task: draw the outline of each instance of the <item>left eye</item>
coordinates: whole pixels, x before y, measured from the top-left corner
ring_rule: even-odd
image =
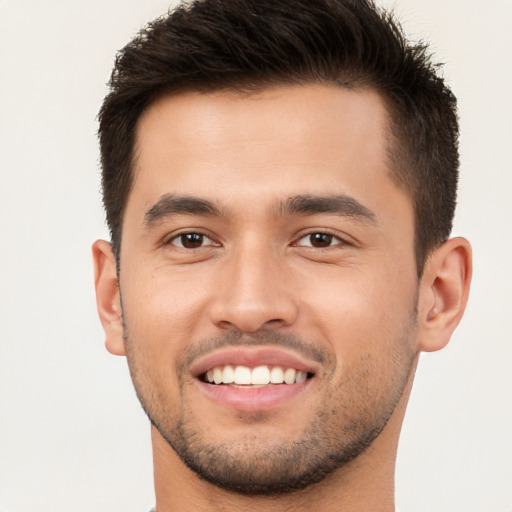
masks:
[[[213,244],[213,241],[209,237],[205,235],[200,233],[183,233],[173,238],[170,242],[171,244],[181,248],[188,249],[194,249]]]
[[[315,233],[311,233],[303,237],[298,240],[297,245],[305,247],[321,248],[325,248],[337,245],[343,242],[342,240],[334,235],[327,233],[317,232]]]

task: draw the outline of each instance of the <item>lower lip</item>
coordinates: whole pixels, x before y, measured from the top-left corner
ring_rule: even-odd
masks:
[[[309,384],[310,379],[299,383],[271,385],[256,388],[246,387],[232,387],[228,385],[213,385],[197,380],[200,388],[207,397],[221,405],[241,411],[254,412],[268,410],[285,404],[303,392]]]

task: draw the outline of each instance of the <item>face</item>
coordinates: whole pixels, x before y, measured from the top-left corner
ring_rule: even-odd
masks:
[[[204,478],[224,488],[247,494],[287,492],[316,482],[365,451],[386,425],[403,393],[417,353],[416,311],[418,286],[413,246],[414,230],[412,203],[390,178],[387,156],[387,112],[377,93],[318,85],[272,88],[251,96],[225,92],[202,94],[189,93],[160,99],[145,112],[138,124],[134,184],[126,208],[122,237],[120,284],[126,352],[136,391],[154,426],[187,465]]]

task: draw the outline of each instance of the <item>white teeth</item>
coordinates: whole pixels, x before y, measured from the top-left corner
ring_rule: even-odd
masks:
[[[238,366],[235,368],[234,375],[234,382],[235,384],[244,385],[251,384],[251,371],[249,367],[243,366]]]
[[[223,372],[222,368],[216,367],[218,368],[214,368],[214,374],[213,376],[215,384],[219,384],[222,383],[223,376]]]
[[[206,374],[206,381],[210,383],[221,384],[252,385],[257,385],[282,384],[284,383],[289,385],[302,382],[307,379],[307,373],[293,368],[285,368],[278,366],[274,366],[270,368],[266,365],[261,365],[252,369],[246,366],[241,365],[234,367],[229,365],[212,368]]]
[[[293,384],[295,381],[296,374],[296,370],[292,368],[288,368],[284,373],[284,382],[287,384]]]
[[[270,382],[274,384],[279,384],[283,383],[284,379],[284,373],[282,368],[278,366],[275,366],[271,369],[270,374]]]
[[[251,384],[264,385],[269,384],[270,380],[270,374],[268,366],[258,366],[252,370]]]
[[[222,382],[225,384],[229,384],[234,382],[234,371],[232,366],[228,365],[224,367],[223,372],[223,377]]]

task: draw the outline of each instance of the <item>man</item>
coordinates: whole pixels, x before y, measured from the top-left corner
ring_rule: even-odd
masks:
[[[206,0],[186,5],[153,23],[120,52],[100,117],[104,204],[113,241],[94,243],[97,302],[109,352],[126,355],[136,392],[151,422],[157,511],[250,510],[394,511],[394,465],[399,434],[420,351],[437,351],[447,344],[465,309],[471,273],[470,245],[464,238],[449,238],[454,213],[458,168],[456,103],[423,47],[408,45],[393,19],[366,0]]]

